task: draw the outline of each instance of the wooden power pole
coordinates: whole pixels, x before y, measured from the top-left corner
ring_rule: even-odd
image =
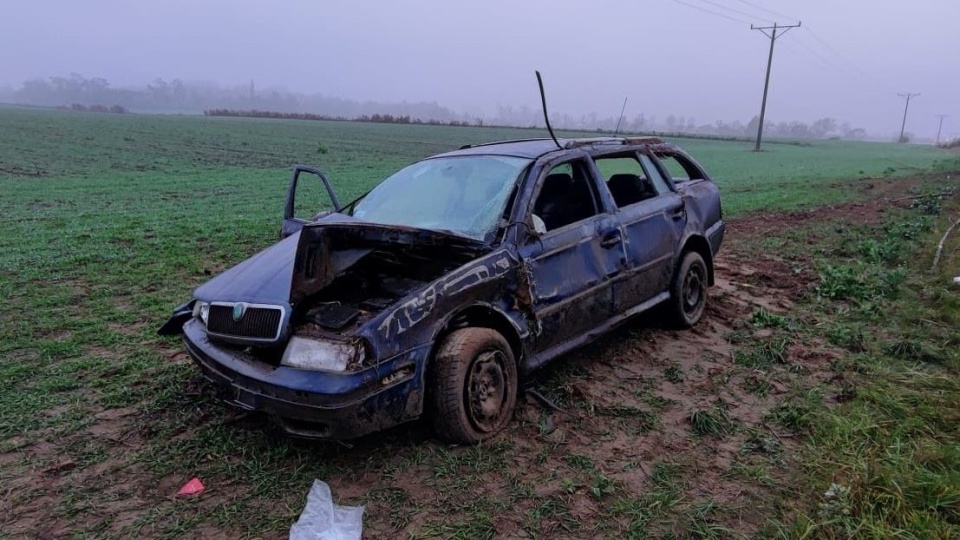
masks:
[[[897,142],[904,143],[904,136],[905,124],[907,116],[908,109],[911,98],[921,95],[920,93],[898,93],[897,95],[906,99],[906,100],[903,118],[900,135]]]
[[[772,27],[758,27],[751,24],[751,29],[760,31],[769,38],[770,44],[764,89],[759,120],[758,131],[755,148],[758,153],[761,149],[761,144],[768,93],[774,46],[776,39],[786,33],[789,29],[802,26],[800,21],[795,25],[778,26],[775,22]],[[778,29],[780,32],[778,36]]]
[[[936,115],[939,119],[939,123],[937,135],[936,140],[936,144],[939,144],[940,142],[941,135],[943,122],[944,118],[948,117],[950,115],[946,115],[942,114],[940,115]]]

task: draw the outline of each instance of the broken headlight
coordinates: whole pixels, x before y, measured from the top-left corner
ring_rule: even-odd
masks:
[[[195,300],[193,308],[193,317],[198,318],[206,325],[208,320],[209,310],[210,304],[207,302],[203,302],[199,300]]]
[[[340,341],[292,336],[289,341],[281,359],[281,365],[301,369],[323,371],[336,371],[340,372],[357,369],[366,358],[365,348],[361,340]]]

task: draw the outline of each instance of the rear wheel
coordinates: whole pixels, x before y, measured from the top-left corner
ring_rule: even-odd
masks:
[[[517,367],[513,353],[506,339],[497,331],[486,328],[467,328],[454,331],[443,341],[434,360],[433,371],[433,423],[438,435],[451,441],[463,443],[474,443],[490,438],[502,430],[511,420],[516,403],[518,386]]]
[[[680,266],[671,285],[671,295],[669,309],[671,318],[675,326],[682,328],[688,328],[694,326],[701,318],[705,310],[707,301],[708,275],[707,268],[702,257],[697,252],[689,251],[683,255]]]

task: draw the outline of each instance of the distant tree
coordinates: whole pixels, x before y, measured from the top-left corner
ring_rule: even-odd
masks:
[[[854,128],[844,133],[844,138],[852,140],[862,140],[866,138],[866,130],[858,127],[859,128]]]
[[[671,132],[676,131],[677,123],[677,118],[672,114],[667,116],[665,122],[665,126],[666,130]]]
[[[818,138],[822,138],[837,130],[837,121],[832,118],[822,118],[815,121],[810,127],[811,134]]]

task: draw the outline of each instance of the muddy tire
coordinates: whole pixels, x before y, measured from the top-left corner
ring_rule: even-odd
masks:
[[[708,270],[702,257],[697,252],[689,251],[684,254],[671,286],[671,296],[667,306],[672,325],[679,328],[690,328],[699,322],[705,310],[707,302],[708,278]]]
[[[491,438],[503,429],[512,418],[517,398],[518,387],[517,366],[513,353],[506,339],[497,331],[486,328],[467,328],[453,331],[443,341],[434,359],[432,369],[432,419],[437,435],[452,442],[472,444]]]

